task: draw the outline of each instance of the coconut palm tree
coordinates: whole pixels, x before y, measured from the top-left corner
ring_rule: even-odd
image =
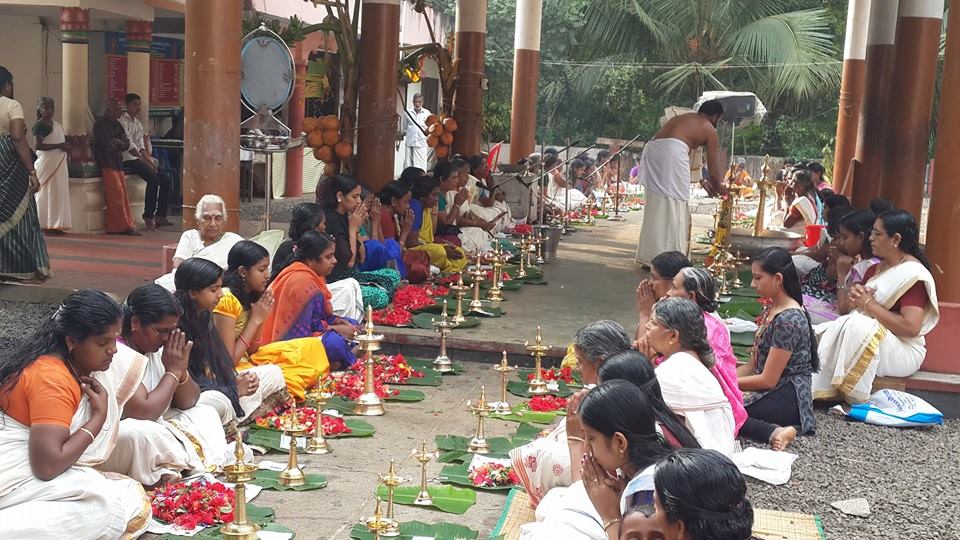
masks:
[[[837,91],[841,64],[827,11],[815,7],[823,4],[817,0],[592,0],[586,8],[580,42],[585,45],[580,54],[595,63],[632,64],[659,72],[652,81],[655,89],[680,102],[693,102],[704,90],[721,89],[753,90],[772,109],[780,105],[795,108],[815,96]],[[590,80],[598,70],[584,70],[585,86],[592,86]]]

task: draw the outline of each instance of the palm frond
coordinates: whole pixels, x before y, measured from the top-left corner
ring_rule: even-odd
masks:
[[[720,61],[709,64],[691,63],[672,68],[655,78],[653,82],[655,88],[668,96],[685,97],[694,99],[706,90],[726,90],[726,85],[715,75],[729,63],[731,59],[725,59]]]
[[[676,30],[656,17],[650,6],[650,0],[596,0],[588,5],[584,14],[584,25],[581,32],[584,36],[589,36],[590,49],[582,51],[588,57],[605,56],[615,51],[621,54],[631,54],[636,58],[652,48],[660,48],[671,42],[676,34]]]

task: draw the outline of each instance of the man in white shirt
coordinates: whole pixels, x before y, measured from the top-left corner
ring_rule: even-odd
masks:
[[[422,95],[418,93],[413,96],[413,109],[409,109],[403,117],[402,124],[405,141],[406,152],[405,157],[405,167],[417,167],[423,170],[428,170],[428,149],[426,141],[426,120],[432,113],[423,107],[424,100]]]
[[[135,174],[141,177],[147,184],[143,218],[146,228],[151,230],[159,226],[169,226],[174,224],[167,219],[167,209],[172,181],[165,175],[160,174],[156,162],[147,150],[146,136],[142,124],[137,117],[141,109],[141,97],[132,93],[125,96],[126,110],[119,119],[130,142],[128,149],[123,152],[123,169],[126,174]]]

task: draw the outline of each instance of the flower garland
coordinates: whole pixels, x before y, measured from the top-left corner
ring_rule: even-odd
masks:
[[[574,383],[575,381],[571,367],[567,366],[559,369],[553,368],[541,369],[541,378],[545,381],[561,381],[568,384]],[[527,375],[527,381],[532,380],[535,375],[535,371]]]
[[[471,469],[468,476],[475,487],[494,487],[515,485],[519,485],[519,477],[514,471],[513,467],[495,463],[487,463]]]
[[[528,406],[532,411],[541,412],[553,412],[566,409],[568,399],[558,396],[546,395],[544,396],[535,396],[528,402]]]
[[[290,406],[286,405],[268,412],[255,420],[257,426],[281,431],[284,424],[289,422]],[[328,415],[322,415],[322,425],[324,436],[334,436],[352,433],[351,429],[347,426],[342,418]],[[313,433],[315,429],[317,413],[315,408],[309,407],[305,407],[297,409],[297,418],[300,423],[306,425],[308,433]]]
[[[201,526],[208,527],[233,521],[234,491],[221,483],[201,479],[190,483],[180,482],[168,484],[151,492],[151,504],[153,515],[156,519],[189,531]]]

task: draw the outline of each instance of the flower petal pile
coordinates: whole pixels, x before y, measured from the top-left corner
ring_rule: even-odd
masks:
[[[190,483],[180,482],[168,484],[151,492],[151,504],[154,518],[161,521],[189,531],[199,526],[208,527],[232,521],[235,492],[221,483],[202,479]]]
[[[535,396],[529,401],[528,406],[532,411],[541,412],[552,412],[560,410],[565,410],[567,405],[567,399],[562,397],[556,396],[546,395],[544,396]]]
[[[388,384],[404,384],[409,378],[424,378],[423,372],[418,371],[408,365],[401,353],[393,356],[380,355],[374,357],[374,385],[377,395],[383,398],[399,394],[399,391],[390,389]],[[333,376],[332,380],[331,391],[347,400],[356,400],[363,391],[364,383],[363,377],[364,369],[363,362],[358,360],[347,372]]]
[[[262,427],[270,429],[281,430],[285,423],[289,423],[290,417],[290,406],[286,405],[269,412],[255,420],[256,425]],[[328,415],[322,415],[322,425],[324,436],[333,436],[351,433],[351,429],[347,426],[342,418]],[[317,413],[315,408],[309,407],[297,408],[297,418],[300,423],[306,425],[308,433],[313,433],[315,429]]]
[[[512,467],[496,463],[487,463],[471,469],[469,472],[469,478],[475,487],[494,487],[514,485],[519,485],[519,478]]]
[[[575,382],[575,381],[571,367],[567,366],[559,369],[554,368],[542,369],[541,371],[542,379],[546,381],[563,381],[564,383],[571,384]],[[526,376],[528,381],[534,378],[535,373],[531,373]]]

